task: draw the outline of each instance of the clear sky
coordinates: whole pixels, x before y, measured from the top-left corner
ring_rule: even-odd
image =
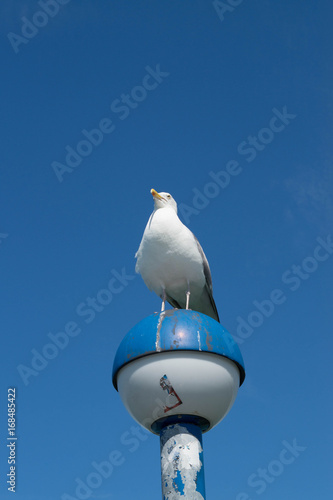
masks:
[[[128,415],[110,381],[114,356],[123,337],[136,323],[160,308],[160,301],[134,272],[134,256],[153,205],[150,189],[170,192],[178,203],[180,216],[201,242],[212,270],[214,296],[222,323],[238,340],[248,373],[231,412],[221,424],[204,436],[207,498],[233,500],[297,498],[329,498],[333,492],[330,458],[332,447],[332,393],[331,388],[333,231],[332,170],[332,3],[328,0],[318,3],[308,0],[247,0],[165,2],[88,0],[2,0],[0,9],[1,43],[1,215],[0,238],[1,278],[1,340],[0,499],[13,498],[7,488],[7,390],[16,388],[17,431],[16,456],[16,500],[126,499],[147,500],[160,498],[159,437],[145,434]],[[104,461],[114,464],[101,476],[95,469]],[[103,292],[111,281],[112,293]]]

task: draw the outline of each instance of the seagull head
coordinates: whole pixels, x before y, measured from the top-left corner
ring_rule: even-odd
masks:
[[[162,208],[172,208],[177,214],[177,203],[169,193],[163,192],[158,193],[155,189],[151,189],[151,193],[153,197],[154,201],[154,206],[155,210]]]

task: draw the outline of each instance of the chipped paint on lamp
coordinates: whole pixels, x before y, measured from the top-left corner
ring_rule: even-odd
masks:
[[[223,419],[234,403],[239,387],[242,383],[245,375],[242,357],[237,344],[221,324],[206,315],[188,310],[168,310],[160,314],[156,313],[143,320],[132,329],[123,340],[118,350],[114,363],[113,382],[120,395],[125,406],[134,419],[149,430],[156,433],[155,423],[166,416],[186,414],[202,417],[208,424],[204,431],[211,429]],[[160,380],[167,376],[163,387]]]

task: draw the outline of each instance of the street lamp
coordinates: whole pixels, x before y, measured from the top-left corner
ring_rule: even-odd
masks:
[[[115,357],[113,369],[113,383],[130,415],[140,424],[151,432],[160,435],[161,449],[161,467],[163,500],[175,500],[182,497],[191,500],[205,499],[202,435],[220,422],[230,410],[235,400],[239,386],[243,383],[245,376],[244,363],[238,346],[231,336],[218,322],[206,315],[190,310],[172,309],[146,317],[129,331],[121,343]]]

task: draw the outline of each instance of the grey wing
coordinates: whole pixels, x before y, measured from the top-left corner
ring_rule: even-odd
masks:
[[[200,244],[198,240],[193,233],[192,233],[197,245],[200,254],[202,258],[204,275],[206,280],[206,284],[205,286],[210,302],[218,321],[220,321],[219,318],[218,312],[216,306],[213,296],[213,291],[211,273],[208,261]]]

